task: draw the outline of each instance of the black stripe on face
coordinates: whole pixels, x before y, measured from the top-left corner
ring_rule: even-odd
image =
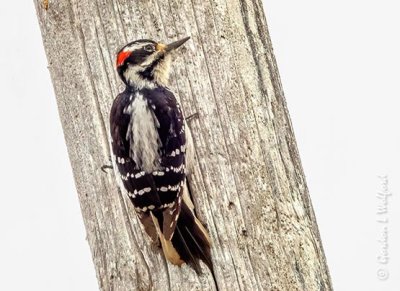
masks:
[[[148,57],[154,53],[155,52],[150,52],[146,50],[143,48],[135,50],[131,53],[131,55],[127,58],[127,62],[128,64],[137,65],[143,63]]]
[[[154,80],[154,76],[153,72],[155,67],[164,59],[164,55],[159,56],[161,57],[155,59],[155,61],[154,61],[142,72],[139,74],[144,78],[150,80]]]

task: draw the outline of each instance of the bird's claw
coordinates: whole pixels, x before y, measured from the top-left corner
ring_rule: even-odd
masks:
[[[101,170],[105,173],[107,173],[106,169],[113,169],[113,166],[111,165],[103,165],[101,168]]]
[[[195,118],[198,118],[199,117],[199,113],[197,112],[196,112],[192,114],[185,118],[187,119],[184,119],[188,122]]]

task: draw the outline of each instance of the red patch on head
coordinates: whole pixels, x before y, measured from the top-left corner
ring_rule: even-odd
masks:
[[[117,59],[117,67],[122,66],[125,61],[131,54],[133,52],[129,51],[122,51],[118,54]]]

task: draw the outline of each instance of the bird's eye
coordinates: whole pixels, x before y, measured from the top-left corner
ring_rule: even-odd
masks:
[[[153,45],[146,45],[144,48],[144,50],[149,52],[153,52],[155,49]]]

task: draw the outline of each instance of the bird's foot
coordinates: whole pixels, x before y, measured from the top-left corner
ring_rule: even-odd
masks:
[[[109,169],[113,169],[113,167],[114,166],[110,165],[104,164],[106,165],[101,166],[101,170],[105,173],[107,173],[107,171],[105,170]]]
[[[109,160],[110,164],[103,164],[105,165],[101,166],[101,170],[105,173],[107,173],[107,171],[105,170],[109,169],[113,169],[113,167],[111,157],[109,157]]]
[[[199,113],[197,112],[196,112],[192,114],[185,118],[187,119],[184,119],[188,122],[190,122],[192,119],[197,118],[199,117]]]

